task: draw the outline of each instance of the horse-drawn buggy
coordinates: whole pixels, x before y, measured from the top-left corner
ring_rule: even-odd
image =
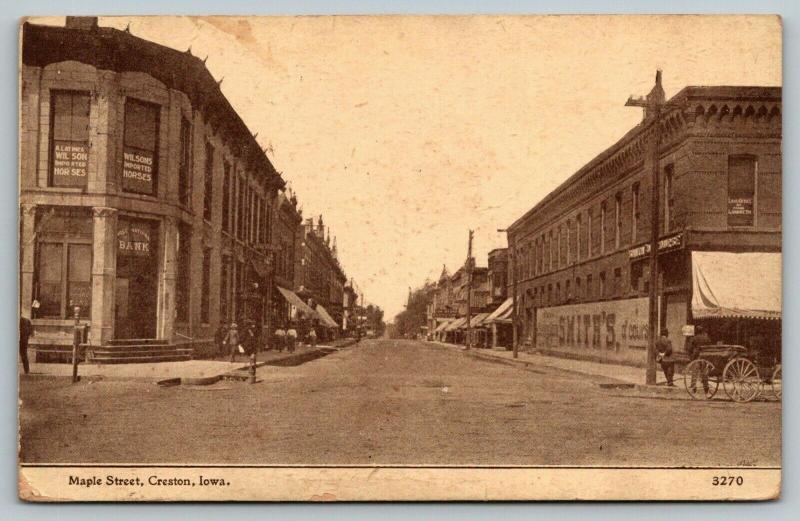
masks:
[[[737,402],[748,402],[760,397],[767,388],[775,398],[780,399],[782,394],[781,383],[782,372],[781,365],[768,357],[760,357],[758,352],[739,345],[717,345],[701,346],[697,357],[684,368],[684,387],[693,399],[711,399],[717,393],[720,383],[729,398]]]

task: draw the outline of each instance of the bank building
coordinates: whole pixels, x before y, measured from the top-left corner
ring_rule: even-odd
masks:
[[[283,201],[284,182],[226,97],[201,58],[136,37],[128,31],[98,26],[96,18],[68,17],[65,27],[23,24],[20,105],[20,308],[23,315],[31,310],[34,329],[32,344],[42,354],[63,352],[71,344],[75,312],[88,330],[89,351],[99,360],[127,350],[148,359],[182,359],[191,356],[191,348],[212,340],[219,322],[249,319],[266,328],[274,299],[282,298],[270,284],[270,232],[276,201]],[[288,250],[273,258],[295,260]]]

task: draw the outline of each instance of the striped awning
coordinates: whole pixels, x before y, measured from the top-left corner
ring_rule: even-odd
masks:
[[[451,319],[447,319],[438,325],[434,331],[435,332],[439,332],[444,331],[447,326],[454,321]]]
[[[299,311],[307,315],[311,316],[315,316],[315,311],[306,304],[292,291],[277,285],[278,290],[289,304],[295,307]]]
[[[492,323],[511,323],[511,316],[513,309],[513,298],[508,298],[493,312],[485,319],[485,323],[489,324]]]
[[[467,318],[459,318],[455,320],[454,320],[448,324],[444,331],[449,332],[447,331],[452,331],[458,328],[463,324],[465,323],[466,319]]]

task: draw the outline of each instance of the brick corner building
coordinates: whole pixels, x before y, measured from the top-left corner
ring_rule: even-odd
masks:
[[[686,87],[672,98],[660,118],[661,136],[658,152],[659,189],[659,326],[667,328],[676,351],[683,352],[685,326],[704,324],[714,341],[748,345],[756,341],[775,358],[780,358],[781,228],[781,89],[777,87]],[[642,122],[569,178],[508,228],[508,245],[515,258],[516,273],[509,273],[508,282],[516,281],[518,298],[516,320],[521,342],[537,349],[644,366],[648,336],[649,250],[652,176],[651,127]]]

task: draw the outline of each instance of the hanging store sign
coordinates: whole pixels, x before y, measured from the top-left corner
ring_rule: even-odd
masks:
[[[122,184],[123,190],[133,192],[145,194],[153,194],[154,154],[151,152],[133,148],[125,147],[123,155],[123,161]]]
[[[87,181],[88,161],[88,146],[86,143],[63,141],[55,141],[53,152],[53,185],[65,187],[81,187],[86,186]]]
[[[677,233],[677,234],[664,238],[660,240],[658,249],[659,253],[681,248],[683,244],[683,233]],[[628,252],[629,259],[634,260],[649,255],[651,249],[649,243],[630,249]]]
[[[120,254],[144,257],[149,257],[151,254],[151,231],[149,225],[133,221],[120,221],[117,237],[118,243],[118,250]]]
[[[753,224],[753,216],[754,204],[753,197],[728,197],[728,223],[733,226],[749,226]]]

